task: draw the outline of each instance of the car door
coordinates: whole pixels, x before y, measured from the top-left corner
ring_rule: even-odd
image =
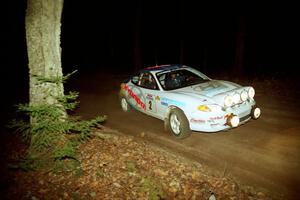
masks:
[[[141,89],[142,87],[142,95],[144,100],[145,106],[145,110],[143,111],[147,113],[146,114],[156,117],[160,116],[159,113],[158,105],[159,93],[160,93],[159,88],[156,81],[153,76],[150,72],[145,72],[141,74],[140,80],[138,84]]]
[[[164,90],[164,88],[166,80],[166,73],[164,73],[159,77],[156,76],[156,81],[158,86],[159,84],[161,87],[161,89],[157,91],[155,99],[156,101],[155,100],[157,111],[157,118],[159,118],[163,120],[165,119],[168,112],[169,105],[166,101],[168,98],[169,92]]]

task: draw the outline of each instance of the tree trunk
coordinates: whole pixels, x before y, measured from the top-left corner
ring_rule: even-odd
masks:
[[[38,81],[42,77],[47,79],[56,78],[62,78],[61,55],[60,39],[61,27],[61,17],[63,6],[63,0],[27,0],[27,8],[25,22],[28,58],[29,64],[29,102],[31,106],[46,105],[50,105],[58,103],[56,98],[64,95],[63,82],[52,82]],[[62,116],[65,116],[65,112],[62,112]]]

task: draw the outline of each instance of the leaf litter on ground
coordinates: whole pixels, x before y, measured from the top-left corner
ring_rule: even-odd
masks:
[[[111,129],[103,127],[94,131],[94,137],[81,145],[78,151],[78,155],[80,163],[75,170],[67,172],[51,171],[10,171],[2,178],[1,183],[9,183],[5,188],[1,188],[4,193],[3,197],[7,199],[115,199],[148,199],[152,200],[159,199],[207,199],[211,198],[220,199],[236,199],[240,200],[249,199],[280,199],[279,197],[275,197],[266,191],[262,191],[252,187],[240,185],[230,178],[224,177],[219,177],[209,174],[201,164],[187,159],[154,145],[141,138],[131,136],[127,136]],[[24,153],[24,150],[16,149],[10,153],[11,160],[15,159],[18,151]]]

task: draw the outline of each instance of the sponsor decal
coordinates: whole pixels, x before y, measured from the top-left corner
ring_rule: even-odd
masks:
[[[225,119],[227,117],[225,116],[214,116],[216,117],[211,117],[206,121],[212,124],[211,125],[219,124],[220,123],[216,123],[216,121]]]
[[[214,116],[216,117],[211,117],[208,119],[213,120],[220,120],[226,117],[224,116]]]
[[[158,101],[160,101],[160,96],[156,96],[155,99]]]
[[[169,105],[165,102],[161,102],[161,105],[167,106]]]
[[[161,104],[164,105],[171,105],[169,104],[173,105],[180,106],[180,107],[185,106],[185,103],[174,100],[167,98],[162,98],[161,100]]]
[[[190,122],[193,123],[205,123],[206,121],[202,119],[195,119],[194,118],[190,119]]]
[[[150,100],[153,100],[153,95],[151,94],[147,94],[146,98]]]
[[[227,91],[228,90],[228,86],[225,85],[218,81],[213,81],[214,80],[201,84],[199,84],[195,86],[192,86],[193,90],[197,92],[201,92],[204,95],[211,97],[217,94],[219,94]]]
[[[141,106],[143,110],[146,110],[146,106],[145,105],[140,99],[141,98],[138,98],[128,86],[129,85],[125,85],[124,87],[124,91],[125,89],[131,97],[135,100],[137,104]]]

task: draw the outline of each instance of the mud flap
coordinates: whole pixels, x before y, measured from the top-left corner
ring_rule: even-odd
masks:
[[[169,120],[170,119],[166,118],[164,120],[164,129],[165,131],[169,131]]]

